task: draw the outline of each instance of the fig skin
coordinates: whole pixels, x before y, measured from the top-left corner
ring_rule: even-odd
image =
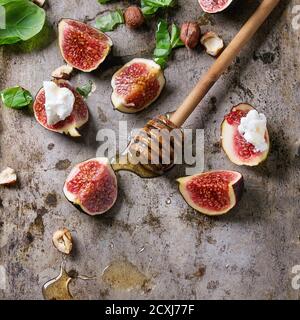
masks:
[[[269,148],[265,151],[260,154],[259,154],[251,160],[244,160],[240,158],[242,157],[238,157],[233,153],[229,152],[229,150],[227,146],[225,146],[226,142],[228,138],[226,135],[228,124],[225,117],[221,125],[221,145],[223,150],[231,162],[239,166],[245,166],[254,167],[266,162],[267,159],[270,152],[271,146],[270,139],[268,131],[268,128],[266,131],[266,140],[268,144]],[[240,103],[232,108],[230,112],[227,114],[229,114],[234,111],[238,110],[245,111],[256,110],[254,107],[249,104],[245,103]]]
[[[198,0],[199,4],[203,11],[210,14],[214,14],[222,12],[226,10],[229,6],[235,2],[235,0],[228,0],[227,4],[226,4],[222,7],[221,8],[217,8],[215,7],[214,9],[210,10],[205,7],[202,3],[203,0]]]
[[[179,191],[182,196],[188,205],[197,211],[205,215],[212,216],[218,216],[226,214],[232,210],[238,204],[242,197],[244,190],[244,179],[242,174],[238,172],[233,171],[221,170],[217,170],[215,171],[211,171],[198,174],[191,176],[180,178],[176,180],[179,184]],[[231,173],[236,175],[236,179],[228,183],[229,191],[230,205],[222,210],[215,210],[202,207],[196,204],[192,199],[186,189],[186,184],[191,181],[195,178],[215,173]]]

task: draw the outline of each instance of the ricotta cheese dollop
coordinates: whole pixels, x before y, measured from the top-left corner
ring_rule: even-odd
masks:
[[[268,149],[268,145],[265,138],[265,134],[267,129],[267,120],[264,114],[260,114],[255,110],[250,110],[246,116],[241,118],[240,124],[238,128],[240,134],[244,137],[246,141],[254,146],[256,152],[263,152]]]
[[[65,87],[59,87],[55,82],[51,81],[44,81],[43,85],[45,92],[45,108],[47,119],[47,125],[53,125],[57,123],[66,119],[72,113],[74,105],[75,99],[73,92],[69,89]]]

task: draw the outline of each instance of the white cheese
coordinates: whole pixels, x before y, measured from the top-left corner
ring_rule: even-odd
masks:
[[[268,145],[265,138],[265,135],[267,127],[267,122],[266,118],[264,114],[260,114],[255,110],[251,110],[245,117],[241,118],[240,124],[238,128],[240,134],[244,137],[246,141],[254,146],[256,152],[263,152],[268,149]]]
[[[47,125],[53,125],[57,123],[66,119],[72,113],[75,100],[75,96],[71,90],[65,87],[61,88],[57,86],[55,82],[51,81],[44,81],[43,85],[45,92],[45,108],[47,119]]]

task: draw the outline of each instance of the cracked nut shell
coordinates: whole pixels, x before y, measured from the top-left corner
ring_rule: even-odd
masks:
[[[72,250],[73,245],[73,241],[72,236],[70,232],[67,228],[57,230],[53,235],[53,239],[52,237],[53,244],[57,249],[59,251],[65,254],[70,254]]]
[[[71,74],[73,71],[73,67],[69,65],[64,65],[59,67],[52,72],[51,76],[56,79],[60,79],[69,80],[71,78]]]

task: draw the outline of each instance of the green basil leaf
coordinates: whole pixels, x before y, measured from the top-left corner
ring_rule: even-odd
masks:
[[[22,40],[25,41],[31,38],[37,34],[41,31],[44,25],[46,17],[44,10],[30,1],[26,0],[14,0],[10,1],[6,0],[1,0],[0,5],[4,5],[6,16],[6,29],[0,29],[0,45],[9,44],[15,43]]]
[[[24,1],[22,0],[0,0],[0,5],[4,5],[8,3],[20,1]]]
[[[149,16],[154,14],[160,9],[164,9],[166,8],[175,6],[177,2],[176,0],[141,0],[141,5],[142,11],[145,16]]]
[[[165,68],[167,64],[168,59],[171,54],[172,50],[176,48],[184,45],[180,39],[180,30],[174,23],[172,26],[171,34],[169,33],[168,26],[167,22],[165,20],[161,20],[158,24],[156,32],[156,47],[154,51],[153,56],[154,61],[158,64],[163,68]]]
[[[143,0],[141,1],[145,4],[144,5],[155,7],[167,7],[174,6],[176,2],[175,0]]]
[[[30,39],[26,41],[20,41],[17,43],[11,46],[11,48],[12,52],[23,53],[30,53],[33,51],[37,51],[41,50],[45,48],[56,39],[56,35],[54,30],[51,24],[46,20],[46,21],[41,31],[36,35]]]
[[[99,0],[97,1],[101,4],[105,4],[111,1],[112,0]]]
[[[125,23],[124,22],[124,18],[123,13],[122,11],[118,9],[119,10],[113,11],[107,14],[97,18],[95,24],[96,28],[100,29],[101,31],[105,32],[114,30],[117,25]]]
[[[159,9],[164,9],[166,8],[175,6],[177,4],[177,0],[141,0],[141,7],[142,11],[145,16],[151,16],[155,14]],[[99,0],[97,1],[101,4],[105,4],[111,1],[112,0]]]
[[[155,14],[159,9],[159,7],[154,7],[143,5],[143,1],[142,0],[141,8],[144,16],[151,16]]]
[[[84,85],[81,87],[77,87],[76,90],[79,94],[85,98],[87,98],[90,94],[92,92],[93,86],[93,81],[89,80],[89,82],[85,85]]]
[[[167,61],[172,49],[170,35],[168,29],[168,25],[166,21],[165,20],[161,20],[158,24],[156,32],[156,47],[154,51],[154,61],[159,64],[162,68],[166,68]]]
[[[174,24],[172,24],[171,37],[171,45],[173,49],[175,48],[184,46],[184,44],[180,38],[180,28]]]
[[[165,69],[166,65],[167,67],[168,56],[164,56],[166,57],[154,57],[154,59],[153,59],[157,64],[161,66],[162,69]]]
[[[26,90],[19,86],[8,88],[0,92],[1,98],[4,105],[9,108],[20,109],[21,109],[30,105],[33,100],[32,96],[29,91]]]
[[[171,46],[171,39],[168,30],[168,25],[166,21],[165,20],[161,20],[158,24],[156,34],[156,47],[154,53],[154,55],[159,57],[162,56],[169,55],[171,51],[172,47]]]

